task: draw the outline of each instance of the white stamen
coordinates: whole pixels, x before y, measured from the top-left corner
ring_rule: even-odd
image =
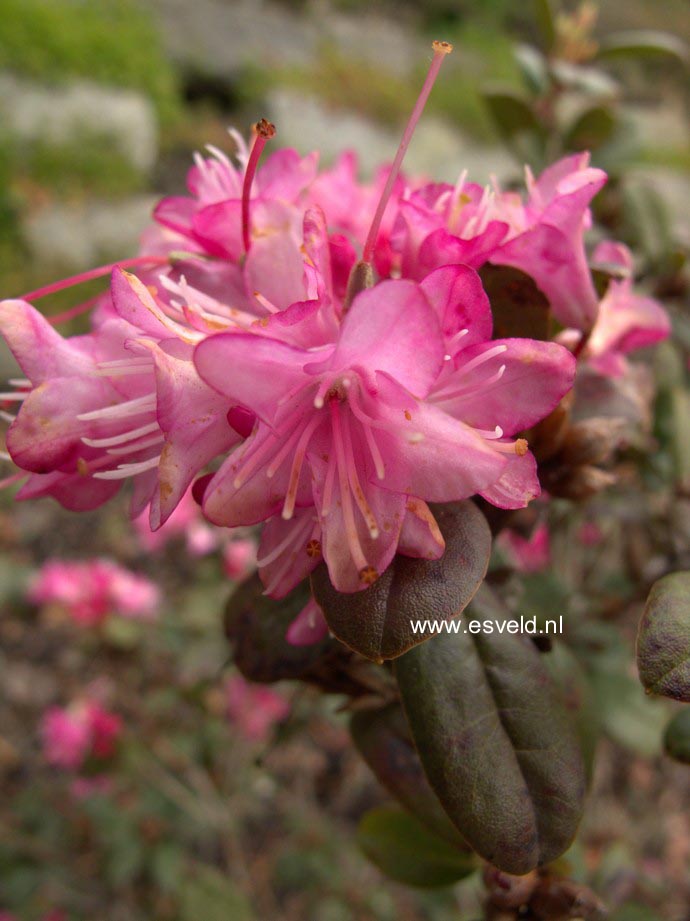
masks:
[[[82,441],[85,445],[96,448],[107,448],[124,443],[155,432],[160,428],[157,422],[153,422],[138,428],[112,437],[97,439],[91,439],[83,436]]]
[[[160,460],[160,454],[150,459],[139,463],[121,465],[115,470],[100,472],[94,474],[94,479],[113,480],[122,479],[145,472],[157,466]]]
[[[164,441],[164,437],[162,433],[139,442],[131,443],[122,448],[112,448],[107,451],[108,454],[114,456],[122,456],[136,453],[149,447],[159,444]]]
[[[156,406],[155,401],[155,397],[152,393],[147,395],[140,397],[112,406],[77,415],[78,421],[93,421],[105,419],[116,419],[136,415],[155,410]]]

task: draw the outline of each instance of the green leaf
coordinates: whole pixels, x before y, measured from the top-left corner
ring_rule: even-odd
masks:
[[[532,135],[540,138],[543,134],[543,129],[528,101],[518,94],[508,90],[487,88],[480,92],[498,131],[503,140],[510,143],[514,142],[519,136]]]
[[[565,134],[564,143],[566,149],[576,151],[595,150],[608,142],[613,137],[616,127],[616,119],[614,114],[609,108],[599,105],[587,109],[579,115]]]
[[[637,662],[641,681],[648,692],[662,695],[686,702],[690,701],[690,572],[678,572],[663,577],[652,586],[641,622],[637,643]]]
[[[597,54],[599,58],[610,59],[614,57],[633,57],[653,55],[671,56],[685,65],[690,59],[690,51],[686,42],[677,36],[665,32],[650,30],[631,30],[608,35],[600,41]]]
[[[471,622],[465,617],[466,626],[454,635],[443,635],[407,653],[394,664],[405,711],[419,755],[433,789],[465,840],[484,858],[506,873],[523,874],[562,855],[572,841],[582,814],[586,782],[584,761],[574,725],[563,703],[561,691],[551,677],[539,653],[529,637],[497,632],[497,625],[507,623],[506,611],[484,587],[470,611],[481,632],[475,633]]]
[[[312,590],[333,634],[351,649],[374,661],[396,658],[412,647],[429,639],[429,634],[414,631],[411,621],[430,619],[449,619],[458,615],[471,600],[486,574],[491,550],[491,536],[485,517],[471,501],[434,506],[432,510],[446,543],[445,552],[439,560],[430,561],[397,555],[389,567],[370,588],[352,594],[340,593],[331,584],[326,567],[322,564],[312,575]]]
[[[324,670],[322,666],[339,653],[339,645],[329,638],[310,646],[292,646],[285,638],[288,627],[309,599],[308,582],[303,583],[291,592],[286,598],[276,601],[265,596],[260,578],[256,575],[238,587],[229,599],[225,614],[225,630],[234,647],[234,661],[241,673],[250,680],[265,683],[288,679],[307,679]]]
[[[601,662],[589,674],[602,727],[608,737],[625,748],[647,757],[656,757],[661,750],[662,730],[665,720],[665,708],[661,702],[648,699],[636,679],[625,672],[616,670],[615,666]]]
[[[479,272],[484,287],[491,303],[494,320],[494,338],[524,337],[548,341],[551,335],[551,316],[549,302],[529,275],[513,267],[485,264]]]
[[[430,888],[450,885],[472,873],[476,869],[475,856],[459,850],[433,834],[414,817],[395,807],[381,807],[369,811],[361,820],[357,834],[357,843],[366,856],[385,874],[396,881],[412,886]]]
[[[578,735],[586,769],[587,781],[591,781],[594,764],[594,758],[600,725],[598,710],[593,691],[585,674],[574,654],[562,643],[556,642],[549,652],[543,654],[542,659],[560,690],[565,707],[573,720]]]
[[[682,763],[690,764],[690,708],[684,708],[676,714],[667,726],[664,737],[664,749],[670,757]]]
[[[547,50],[550,50],[553,46],[556,38],[555,21],[555,17],[553,5],[553,0],[534,0],[535,17],[539,29],[541,33]]]
[[[350,723],[350,730],[356,747],[381,784],[393,796],[411,813],[436,834],[466,849],[463,840],[449,819],[427,780],[410,734],[410,730],[400,705],[394,703],[382,708],[362,710],[354,713]]]

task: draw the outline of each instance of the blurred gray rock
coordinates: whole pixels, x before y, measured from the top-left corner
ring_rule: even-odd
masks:
[[[280,89],[272,92],[267,99],[269,116],[279,127],[281,145],[296,147],[302,154],[318,148],[324,163],[330,163],[342,150],[352,149],[357,152],[363,176],[370,176],[377,166],[392,161],[400,140],[400,133],[383,128],[369,120],[346,110],[329,108],[314,97],[306,97],[294,91]],[[513,160],[500,148],[478,146],[446,122],[435,117],[424,116],[419,124],[405,159],[404,168],[410,173],[427,174],[439,181],[455,182],[462,170],[467,169],[471,181],[486,183],[493,174],[501,179],[514,173],[516,168]]]
[[[105,137],[137,169],[144,173],[150,170],[156,161],[158,149],[158,135],[156,115],[152,103],[142,94],[128,90],[107,87],[86,81],[78,81],[56,86],[50,86],[23,79],[9,73],[0,72],[0,122],[2,130],[22,141],[66,145],[82,137]]]
[[[332,45],[341,55],[367,62],[382,71],[404,76],[422,62],[426,43],[402,23],[373,12],[361,12],[356,15],[334,10],[324,0],[315,0],[306,11],[292,12],[284,6],[263,0],[152,0],[142,0],[158,21],[168,50],[178,63],[210,75],[231,80],[249,63],[261,69],[309,65],[323,48]]]
[[[93,267],[110,259],[126,258],[136,254],[141,233],[150,222],[151,212],[157,198],[149,196],[138,196],[121,202],[97,201],[76,205],[54,204],[30,215],[23,224],[22,231],[29,248],[37,261],[67,270],[79,270]]]

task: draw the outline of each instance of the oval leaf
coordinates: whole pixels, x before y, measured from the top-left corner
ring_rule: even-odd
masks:
[[[635,56],[658,55],[672,56],[683,63],[687,63],[690,59],[689,49],[687,43],[677,36],[665,32],[650,30],[636,30],[617,33],[608,36],[600,41],[597,56],[603,58]]]
[[[580,114],[567,132],[564,141],[565,149],[577,151],[595,150],[603,145],[612,138],[616,127],[616,120],[612,111],[604,106],[593,106]]]
[[[683,701],[690,702],[690,572],[679,572],[663,577],[654,584],[650,592],[640,626],[637,643],[637,662],[641,681],[647,691]]]
[[[664,738],[664,747],[667,754],[681,763],[690,764],[690,708],[684,708],[676,714],[667,727]]]
[[[566,711],[570,713],[578,735],[586,769],[587,781],[591,781],[594,764],[594,758],[600,725],[600,721],[594,693],[583,670],[574,655],[563,643],[555,642],[551,650],[542,656],[542,660],[560,689]]]
[[[396,661],[395,672],[401,691],[403,704],[419,755],[433,789],[465,840],[485,859],[507,873],[522,874],[561,855],[572,841],[582,814],[585,788],[585,768],[576,730],[563,704],[561,692],[551,678],[535,646],[528,637],[498,631],[498,625],[507,623],[504,611],[484,588],[479,602],[472,605],[471,616],[482,632],[472,634],[469,618],[457,634],[439,636]]]
[[[520,270],[510,267],[485,264],[479,272],[484,287],[490,302],[494,321],[494,338],[523,337],[547,341],[551,336],[551,316],[549,303],[530,276]]]
[[[474,855],[456,849],[450,844],[434,835],[414,817],[395,807],[380,807],[365,814],[360,823],[357,834],[357,841],[364,854],[389,877],[407,885],[425,888],[447,886],[472,873],[476,868]]]
[[[350,692],[347,686],[341,686],[336,662],[342,654],[350,655],[340,644],[328,637],[312,646],[292,646],[285,638],[288,627],[310,598],[308,582],[303,583],[279,602],[267,597],[259,577],[255,575],[238,587],[229,599],[225,613],[225,633],[233,644],[235,665],[246,678],[256,682],[269,683],[287,679],[311,680],[328,690]]]
[[[556,34],[555,18],[553,9],[552,0],[534,0],[535,16],[547,50],[550,50],[554,45]]]
[[[502,138],[508,142],[513,141],[518,135],[531,134],[540,137],[543,132],[538,120],[528,102],[522,97],[508,90],[501,90],[485,89],[482,94],[497,129]]]
[[[397,555],[389,567],[370,588],[353,594],[340,593],[333,588],[324,565],[318,567],[311,576],[314,596],[323,611],[329,627],[335,636],[353,650],[374,661],[396,658],[412,647],[429,639],[429,634],[414,631],[411,621],[451,618],[460,613],[472,599],[485,576],[491,551],[491,535],[485,518],[471,501],[434,506],[432,510],[446,543],[445,552],[439,560],[429,561]]]
[[[362,710],[354,714],[350,723],[350,730],[356,747],[382,786],[429,829],[459,847],[467,849],[462,838],[451,822],[429,784],[414,746],[408,725],[400,705],[395,703],[382,708]]]

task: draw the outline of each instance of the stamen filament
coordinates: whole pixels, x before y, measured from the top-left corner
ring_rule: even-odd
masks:
[[[357,474],[352,443],[351,430],[347,414],[342,420],[344,443],[348,477],[351,489],[368,529],[373,540],[379,537],[379,531],[377,521],[366,499]]]
[[[427,101],[444,59],[452,50],[452,44],[445,42],[434,41],[432,45],[434,56],[421,91],[402,136],[400,143],[383,192],[379,201],[363,250],[362,261],[367,263],[371,261],[382,219],[405,155],[417,124]]]
[[[333,440],[336,450],[338,474],[345,534],[352,559],[359,571],[367,569],[368,565],[360,543],[355,520],[347,468],[341,423],[339,402],[335,399],[330,401]]]
[[[244,252],[248,253],[251,245],[249,221],[251,190],[259,159],[267,141],[275,136],[276,130],[274,125],[262,118],[256,125],[256,133],[245,171],[242,193],[242,233]]]
[[[117,469],[108,471],[98,472],[92,475],[97,479],[112,480],[122,479],[145,472],[157,466],[160,461],[160,454],[147,460],[137,463],[119,465]]]
[[[323,421],[321,414],[315,414],[303,430],[297,446],[290,474],[288,489],[283,507],[282,516],[286,520],[293,517],[300,477],[309,442],[317,426]]]
[[[169,263],[168,257],[146,256],[140,256],[104,265],[56,282],[22,295],[20,299],[27,301],[36,300],[65,289],[110,274],[115,267],[127,268],[145,265],[161,265]],[[54,317],[51,322],[59,321]],[[85,306],[79,304],[80,308]],[[60,315],[61,318],[66,315]]]
[[[257,567],[263,567],[271,563],[281,555],[291,543],[296,542],[298,536],[302,530],[306,531],[311,529],[312,523],[311,519],[307,516],[306,518],[299,517],[289,529],[286,537],[270,552],[265,556],[256,561]]]
[[[85,445],[96,448],[108,448],[128,442],[152,433],[158,430],[159,426],[157,422],[153,422],[138,428],[112,437],[97,439],[93,439],[85,437],[81,439]]]

